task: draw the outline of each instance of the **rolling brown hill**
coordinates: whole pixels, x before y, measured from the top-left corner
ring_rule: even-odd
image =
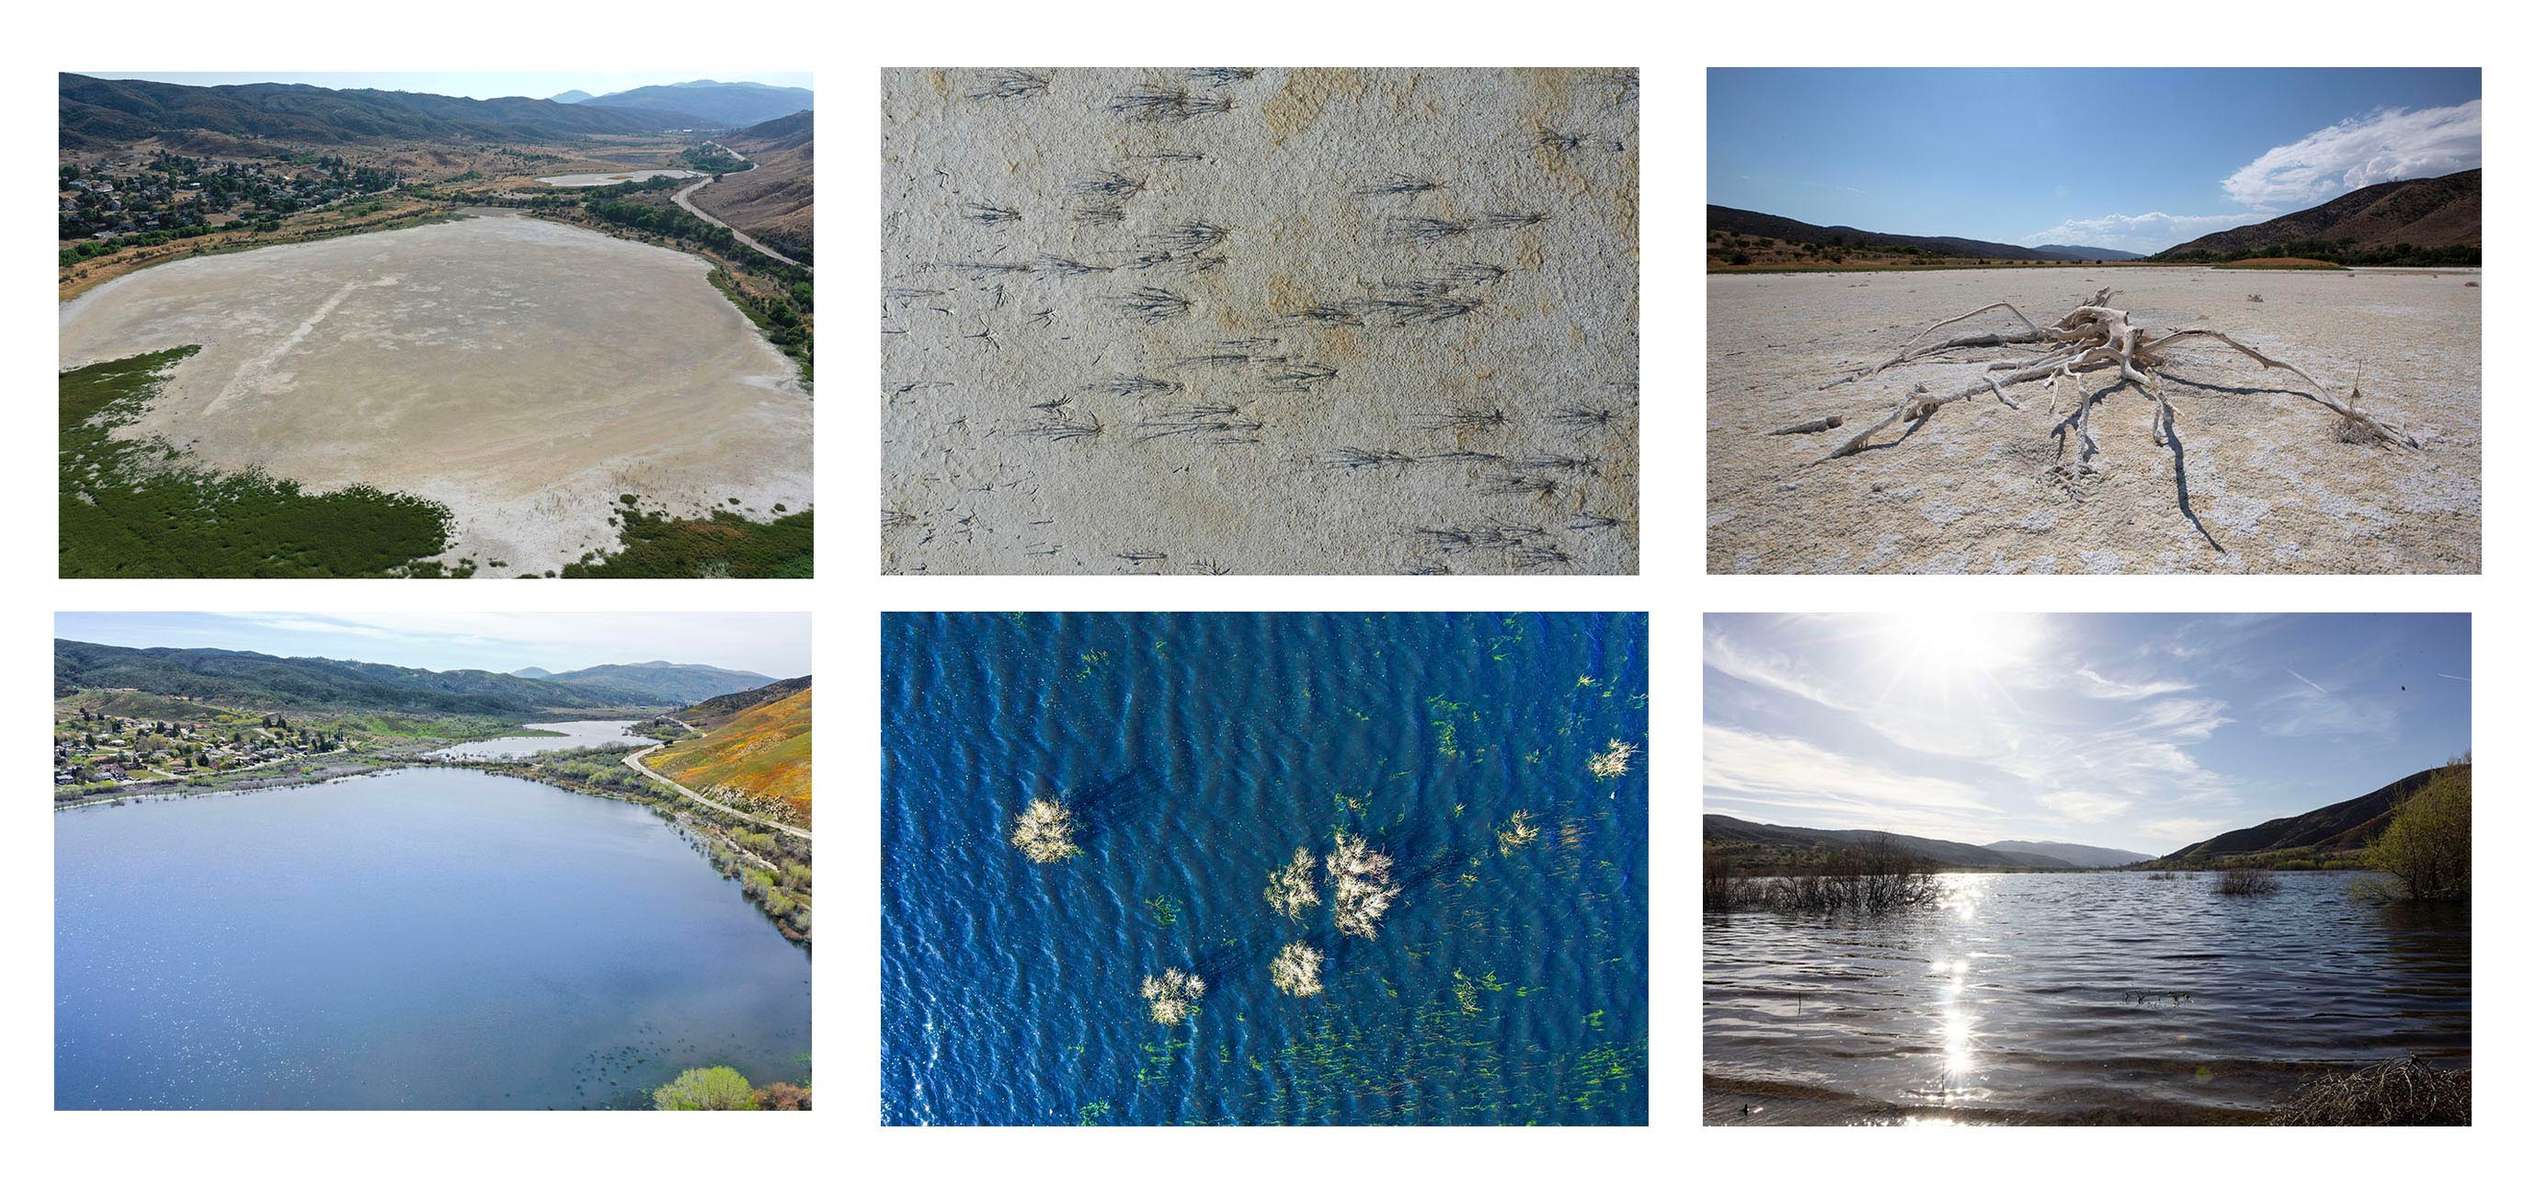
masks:
[[[1833,245],[1860,250],[1882,247],[1910,248],[1945,257],[1984,258],[2020,261],[2083,261],[2107,255],[2084,247],[2031,247],[1946,236],[1910,235],[1868,231],[1846,226],[1819,226],[1775,215],[1710,204],[1708,208],[1708,225],[1711,239],[1719,233],[1774,239],[1781,242]]]
[[[750,127],[722,139],[726,146],[757,164],[756,169],[726,176],[695,193],[692,202],[725,222],[804,263],[814,262],[814,113],[803,111]]]
[[[736,803],[769,799],[787,806],[804,825],[811,815],[811,689],[804,688],[735,712],[696,738],[681,739],[646,756],[646,765],[677,782],[713,798]]]
[[[768,683],[750,690],[717,695],[695,703],[671,715],[699,730],[710,730],[725,723],[740,712],[809,689],[811,682],[809,675]]]
[[[2321,205],[2260,223],[2216,233],[2167,249],[2155,259],[2238,258],[2272,248],[2284,248],[2290,253],[2310,252],[2315,244],[2352,247],[2361,251],[2384,250],[2403,245],[2424,249],[2479,248],[2481,244],[2481,171],[2477,168],[2435,178],[2399,181],[2362,188]]]

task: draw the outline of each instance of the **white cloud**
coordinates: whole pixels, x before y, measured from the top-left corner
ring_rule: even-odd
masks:
[[[2097,792],[2077,791],[2059,791],[2042,794],[2037,800],[2042,806],[2070,820],[2085,823],[2097,823],[2125,813],[2133,806],[2130,800]]]
[[[2386,108],[2342,121],[2289,144],[2272,148],[2222,181],[2228,195],[2247,207],[2277,210],[2305,208],[2356,189],[2395,180],[2433,177],[2481,166],[2481,101],[2477,99],[2455,106],[2421,109]]]
[[[1707,633],[1704,660],[1706,667],[1747,682],[1779,690],[1823,706],[1844,711],[1853,711],[1853,704],[1835,696],[1826,688],[1804,677],[1795,665],[1783,656],[1754,652],[1729,639],[1720,631],[1711,630]]]
[[[2176,692],[2193,690],[2196,685],[2183,681],[2150,679],[2136,682],[2114,680],[2088,667],[2079,666],[2075,671],[2079,691],[2092,698],[2106,700],[2131,700],[2155,697]]]
[[[2202,840],[2211,835],[2233,827],[2230,823],[2222,820],[2199,818],[2172,818],[2147,823],[2140,827],[2148,833],[2171,840],[2177,848]]]
[[[2113,214],[2097,217],[2071,218],[2027,238],[2028,244],[2080,245],[2150,254],[2212,233],[2267,219],[2272,213],[2246,212],[2193,216],[2154,211],[2140,214]]]
[[[1774,819],[1799,823],[1828,819],[1933,836],[1967,833],[1949,822],[1996,812],[1976,789],[1955,781],[1886,769],[1795,738],[1771,736],[1713,724],[1703,727],[1703,781],[1708,807],[1737,801],[1796,813]]]

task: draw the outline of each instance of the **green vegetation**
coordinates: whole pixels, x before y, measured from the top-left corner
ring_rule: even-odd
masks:
[[[59,571],[63,577],[278,577],[429,576],[472,573],[471,563],[452,572],[430,560],[448,545],[449,512],[437,503],[358,485],[318,496],[257,473],[228,474],[202,468],[162,441],[117,440],[112,431],[140,419],[173,366],[200,349],[185,346],[65,371],[59,377]]]
[[[624,548],[612,554],[591,553],[581,562],[565,565],[560,574],[566,578],[809,578],[813,576],[813,513],[804,511],[761,522],[722,509],[700,518],[674,518],[663,512],[643,512],[636,496],[620,496],[616,521],[623,533]]]
[[[2396,805],[2385,832],[2366,854],[2366,865],[2394,877],[2396,898],[2415,901],[2466,901],[2471,895],[2471,775],[2469,758],[2457,760],[2433,776],[2419,791]]]
[[[674,1081],[655,1090],[653,1094],[656,1109],[664,1111],[684,1111],[757,1110],[759,1106],[755,1092],[746,1077],[727,1065],[687,1070]]]

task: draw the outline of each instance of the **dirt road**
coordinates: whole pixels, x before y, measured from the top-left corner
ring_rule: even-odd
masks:
[[[646,776],[673,789],[690,802],[807,841],[813,840],[811,831],[781,823],[736,809],[709,799],[651,769],[641,761],[648,754],[661,747],[651,746],[635,752],[624,759],[625,764]]]
[[[672,198],[681,208],[700,219],[730,232],[738,241],[762,254],[786,264],[806,270],[811,268],[776,251],[711,215],[690,202],[688,198],[695,192],[715,180],[713,175],[678,190]],[[705,143],[712,145],[736,156],[735,152],[716,143]],[[751,160],[742,159],[748,163],[746,170],[756,170],[756,164]],[[744,172],[723,172],[723,174],[746,173]]]

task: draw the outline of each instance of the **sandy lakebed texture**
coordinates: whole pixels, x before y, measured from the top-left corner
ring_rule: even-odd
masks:
[[[812,503],[811,402],[794,368],[708,280],[709,264],[686,254],[493,209],[452,222],[174,262],[113,280],[60,309],[61,369],[195,343],[204,348],[177,366],[146,416],[119,435],[161,438],[220,470],[258,469],[322,492],[358,483],[429,498],[452,510],[453,540],[444,561],[504,562],[500,574],[545,571],[619,544],[609,516],[622,493],[682,516],[727,506],[765,520],[777,503],[798,511]]]
[[[2478,572],[2481,534],[2479,271],[2264,271],[2123,267],[1709,276],[1708,569],[1717,572],[2411,573]],[[2363,409],[2420,439],[2421,451],[2345,444],[2335,436],[2337,416],[2304,397],[2299,381],[2207,342],[2178,349],[2174,375],[2204,386],[2171,386],[2192,505],[2223,552],[2203,541],[2178,508],[2171,453],[2151,440],[2153,404],[2134,388],[2109,396],[2093,414],[2097,473],[2062,482],[2051,428],[2074,406],[2075,391],[2034,382],[2007,389],[2015,409],[1986,393],[1950,404],[1896,446],[1897,425],[1853,457],[1807,465],[1883,415],[1918,382],[1944,393],[1977,381],[1988,362],[2029,356],[2026,346],[1961,352],[1959,362],[1913,364],[1823,390],[1824,383],[1889,356],[1906,337],[1936,321],[2002,299],[2047,325],[2103,288],[2153,334],[2184,327],[2217,329],[2311,375],[2344,398],[2355,375],[2363,378]],[[1768,431],[1836,413],[1848,424],[1831,432],[1771,437]],[[1945,332],[2017,329],[2002,311]]]
[[[1637,568],[1637,164],[1635,76],[1624,71],[1183,70],[891,71],[884,76],[883,569],[899,573],[1629,573]]]

